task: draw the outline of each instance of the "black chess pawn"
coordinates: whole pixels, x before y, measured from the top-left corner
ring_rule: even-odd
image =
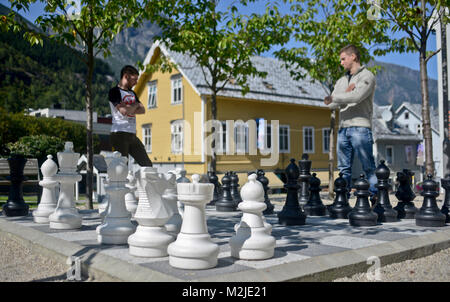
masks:
[[[301,206],[303,206],[308,202],[309,198],[309,181],[311,177],[310,171],[312,162],[308,159],[308,154],[303,154],[301,160],[299,160],[299,181],[301,185],[301,189],[299,193],[299,202]]]
[[[377,194],[377,201],[373,209],[373,210],[378,216],[378,222],[393,222],[398,221],[398,212],[392,208],[389,198],[389,191],[390,187],[389,180],[390,172],[389,168],[385,165],[385,161],[381,160],[379,165],[375,171],[377,179],[377,184],[375,185],[378,191]]]
[[[369,190],[368,190],[370,186],[369,182],[365,179],[363,174],[361,174],[359,179],[354,183],[356,190],[354,194],[357,198],[355,206],[348,216],[350,225],[355,226],[376,226],[377,222],[378,215],[371,209],[368,198],[370,194]]]
[[[352,209],[348,202],[348,198],[347,193],[348,193],[347,184],[346,180],[342,176],[344,175],[340,171],[339,176],[335,181],[334,186],[335,198],[333,204],[329,208],[329,213],[331,218],[343,219],[347,219],[349,214]]]
[[[220,186],[217,175],[213,171],[209,171],[208,174],[209,182],[215,185],[214,186],[213,199],[206,205],[215,205],[215,204],[220,198]]]
[[[445,216],[446,214],[446,223],[450,223],[450,214],[449,216],[450,208],[450,174],[448,174],[444,177],[446,178],[441,179],[441,185],[445,190],[445,195],[443,205],[441,209],[441,214],[442,212]]]
[[[257,180],[263,185],[264,191],[264,201],[267,207],[263,212],[263,215],[269,215],[274,213],[274,206],[270,201],[269,196],[268,198],[268,193],[269,185],[268,187],[269,182],[268,178],[265,176],[265,172],[263,170],[259,169],[257,171]]]
[[[422,183],[423,190],[421,194],[424,197],[422,206],[416,214],[415,217],[417,226],[434,227],[441,227],[445,225],[446,216],[441,213],[437,205],[436,198],[439,194],[437,190],[438,186],[437,182],[433,181],[431,174],[427,174],[427,179]]]
[[[241,201],[242,203],[242,199],[240,195],[239,184],[239,178],[236,172],[230,172],[231,182],[231,194],[236,205],[237,206]]]
[[[231,184],[230,186],[231,180],[230,174],[231,173],[227,172],[226,173],[222,179],[222,195],[220,199],[215,203],[216,207],[216,210],[220,212],[229,212],[236,211],[236,205],[231,194]]]
[[[286,202],[281,212],[278,212],[279,224],[284,225],[304,225],[306,220],[306,216],[299,204],[298,197],[299,183],[298,185],[299,169],[295,163],[295,159],[291,159],[289,164],[285,170],[287,178],[287,182],[284,186],[287,190]]]
[[[395,194],[396,197],[399,201],[397,205],[394,209],[398,212],[398,219],[415,219],[415,216],[418,211],[418,209],[411,200],[414,200],[416,196],[413,191],[411,187],[412,183],[412,177],[414,173],[407,169],[403,169],[403,171],[397,173],[397,180],[399,184],[397,191]]]
[[[321,199],[320,194],[321,189],[320,186],[321,183],[319,178],[316,177],[316,173],[313,173],[311,178],[309,180],[309,188],[310,194],[308,202],[304,205],[304,210],[306,215],[309,216],[325,216],[326,214],[326,208]]]

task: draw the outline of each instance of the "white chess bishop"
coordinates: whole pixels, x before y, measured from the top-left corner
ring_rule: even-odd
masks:
[[[105,189],[109,197],[109,204],[107,208],[105,217],[102,224],[98,226],[96,230],[98,235],[98,242],[102,244],[126,244],[130,235],[135,232],[135,227],[131,222],[131,213],[126,209],[125,200],[125,194],[131,191],[126,187],[128,170],[127,164],[128,160],[126,157],[122,157],[120,153],[116,151],[107,162],[108,183]]]
[[[164,192],[168,187],[169,183],[164,174],[158,173],[156,168],[150,167],[142,167],[139,171],[137,179],[138,183],[139,198],[138,205],[134,218],[139,223],[135,233],[128,238],[129,249],[129,253],[134,256],[143,257],[162,257],[167,256],[167,246],[175,239],[172,235],[168,234],[164,225],[170,218],[173,214],[171,208],[164,201],[162,196]]]
[[[38,184],[43,187],[42,191],[41,200],[39,204],[37,209],[33,212],[33,216],[34,222],[39,223],[49,223],[49,217],[55,210],[57,205],[57,201],[54,188],[58,185],[58,183],[55,177],[58,170],[56,163],[52,159],[52,155],[48,155],[46,160],[40,168],[43,176],[43,179]]]
[[[82,218],[75,205],[74,196],[74,187],[75,183],[80,181],[82,177],[76,170],[78,160],[81,154],[73,152],[73,142],[66,142],[64,151],[57,154],[60,171],[55,176],[56,180],[60,183],[60,191],[57,206],[54,212],[49,216],[50,228],[55,229],[77,229],[82,227]]]
[[[264,201],[264,190],[262,184],[256,180],[256,174],[251,174],[248,178],[248,182],[242,187],[240,192],[243,202],[239,203],[238,207],[243,213],[241,220],[236,233],[230,240],[231,256],[235,258],[247,260],[261,260],[273,257],[276,242],[275,238],[267,233],[263,218],[262,213],[267,207]]]
[[[218,261],[219,246],[211,240],[207,227],[205,213],[205,205],[212,199],[213,195],[214,185],[209,183],[199,183],[200,177],[197,173],[192,176],[193,183],[177,183],[178,198],[184,205],[184,212],[181,230],[177,237],[177,240],[169,245],[168,249],[169,259],[169,264],[174,267],[184,269],[208,269],[216,266]]]

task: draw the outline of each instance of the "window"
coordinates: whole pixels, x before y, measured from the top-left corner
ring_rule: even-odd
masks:
[[[314,127],[303,127],[303,153],[314,153]]]
[[[174,104],[178,104],[182,103],[183,99],[182,96],[183,92],[182,81],[182,77],[180,76],[175,76],[177,77],[173,77],[171,81],[172,83],[172,99],[171,103]]]
[[[215,142],[215,149],[218,154],[222,154],[226,153],[227,149],[227,129],[226,122],[224,121],[219,122],[221,123],[222,127],[214,130],[218,132],[219,141]]]
[[[417,124],[416,127],[417,134],[422,134],[422,125],[421,124]]]
[[[404,118],[405,120],[409,119],[409,112],[405,112]]]
[[[323,128],[322,130],[323,146],[322,144],[323,149],[323,153],[329,153],[330,149],[330,137],[331,129],[329,128]]]
[[[248,129],[247,125],[243,122],[237,122],[235,123],[234,134],[236,153],[241,154],[243,154],[248,151]]]
[[[148,104],[147,108],[154,108],[156,107],[156,103],[157,89],[156,81],[153,81],[148,83]]]
[[[394,151],[393,146],[386,146],[386,163],[391,164],[393,163],[394,159]]]
[[[151,153],[152,149],[151,142],[152,144],[151,137],[151,124],[146,124],[142,126],[142,134],[144,146],[147,153]]]
[[[290,151],[290,129],[288,125],[280,125],[279,128],[279,151],[283,153],[289,153]]]
[[[183,120],[178,120],[171,123],[171,147],[172,153],[176,154],[177,153],[181,153],[183,150]]]

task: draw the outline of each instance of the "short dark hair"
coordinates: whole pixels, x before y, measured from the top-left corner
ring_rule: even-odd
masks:
[[[342,48],[339,53],[340,54],[344,52],[349,55],[354,54],[355,54],[357,63],[358,62],[360,62],[360,52],[358,48],[354,45],[353,44],[349,44]]]
[[[139,74],[138,70],[134,67],[130,65],[126,65],[121,69],[120,78],[122,79],[125,74],[135,75],[139,75]]]

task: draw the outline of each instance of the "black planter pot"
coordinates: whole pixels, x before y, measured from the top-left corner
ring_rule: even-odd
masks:
[[[23,181],[26,180],[24,173],[24,168],[27,161],[25,157],[16,155],[8,158],[8,162],[10,169],[10,174],[7,178],[11,183],[10,187],[9,196],[7,202],[3,207],[3,215],[10,217],[13,216],[27,216],[29,213],[29,206],[25,202],[23,198]]]

